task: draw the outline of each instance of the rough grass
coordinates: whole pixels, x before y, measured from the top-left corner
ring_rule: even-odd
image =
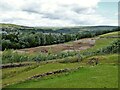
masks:
[[[94,46],[88,49],[81,51],[82,52],[87,52],[85,51],[89,52],[92,52],[98,50],[111,44],[113,40],[114,41],[118,39],[119,38],[101,38],[97,39]]]
[[[97,65],[99,66],[89,67],[85,67],[75,72],[67,74],[68,75],[64,75],[57,77],[59,76],[54,76],[50,78],[44,79],[40,79],[29,81],[22,83],[11,86],[9,87],[14,88],[106,88],[104,87],[109,88],[117,88],[118,82],[118,78],[117,74],[118,76],[117,69],[118,69],[117,66],[111,65]]]
[[[118,32],[113,32],[101,35],[99,36],[101,37],[105,37],[118,36],[120,33],[120,31],[116,31]]]
[[[12,77],[16,75],[17,74],[21,73],[25,71],[29,71],[29,70],[37,68],[39,65],[35,65],[37,64],[34,65],[21,67],[11,68],[7,68],[2,70],[2,77],[3,79]]]
[[[27,67],[23,68],[25,67],[20,67],[19,69],[17,68],[15,69],[16,73],[13,73],[12,72],[14,72],[14,69],[10,71],[8,69],[8,71],[4,69],[3,68],[3,73],[6,73],[4,74],[3,75],[7,74],[6,75],[6,78],[3,79],[3,86],[5,86],[7,84],[17,83],[28,78],[29,77],[31,77],[36,74],[42,74],[43,73],[52,71],[66,68],[72,68],[79,67],[79,63],[71,63],[67,64],[59,63],[55,62],[57,63],[50,63],[43,65],[39,65],[38,67],[31,69],[23,70],[24,69],[29,68],[31,67]],[[16,70],[22,70],[22,71],[17,72],[19,71]],[[9,76],[11,72],[12,76],[11,74],[11,76]]]
[[[118,82],[118,65],[117,67],[118,55],[116,54],[111,54],[113,55],[108,55],[102,56],[104,55],[98,56],[92,56],[94,57],[98,57],[100,61],[99,65],[95,66],[86,65],[86,61],[88,61],[90,57],[85,60],[81,63],[69,63],[63,64],[57,63],[51,64],[47,64],[43,66],[45,68],[37,69],[39,68],[34,69],[31,73],[28,74],[36,73],[34,72],[36,71],[40,73],[40,72],[49,71],[53,70],[53,68],[55,69],[69,67],[73,67],[71,68],[76,67],[81,65],[85,65],[83,66],[85,67],[81,68],[75,72],[71,72],[57,75],[53,75],[48,77],[38,79],[30,80],[32,81],[27,81],[13,85],[8,86],[8,88],[105,88],[103,87],[110,88],[117,88]],[[12,81],[16,78],[18,79],[22,77],[20,76],[22,75],[16,75],[18,76],[11,79]],[[23,77],[25,77],[25,73],[24,75]],[[9,78],[8,80],[10,80]]]
[[[92,58],[98,58],[99,62],[99,64],[118,64],[118,54],[111,54],[107,55],[100,55],[89,57],[84,59],[82,63],[87,63],[89,59],[90,60]]]
[[[57,62],[44,64],[42,65],[38,65],[36,68],[34,64],[30,69],[30,66],[15,68],[7,69],[3,69],[3,75],[6,75],[4,79],[3,80],[3,86],[6,84],[11,84],[7,87],[10,88],[105,88],[103,87],[110,88],[117,88],[118,86],[118,68],[117,64],[118,60],[118,55],[116,54],[113,54],[109,55],[102,55],[89,57],[85,59],[80,63],[59,63]],[[24,82],[18,83],[23,80],[36,74],[39,74],[55,70],[67,68],[73,68],[81,66],[82,65],[84,65],[85,66],[81,69],[75,72],[67,73],[56,75],[54,75],[47,77]],[[104,47],[108,45],[110,45],[110,43],[119,38],[100,38],[98,39],[97,39],[95,44],[93,47],[86,50],[81,51],[81,53],[84,52],[92,52],[96,50]],[[92,57],[98,57],[100,61],[99,60],[99,65],[95,66],[86,65],[86,64],[90,58],[94,58]],[[76,60],[77,59],[72,60],[70,59],[74,57],[69,57],[67,61],[67,62]],[[12,74],[12,76],[9,76],[9,74]],[[13,84],[14,82],[19,84],[14,84]]]
[[[111,44],[113,40],[114,41],[118,39],[120,38],[100,38],[103,37],[114,36],[118,36],[118,33],[120,33],[120,31],[116,31],[118,32],[114,32],[101,35],[95,38],[99,38],[97,39],[96,40],[95,45],[93,47],[89,48],[86,50],[80,51],[83,52],[87,52],[85,51],[90,52],[92,51],[92,52],[96,50],[100,49]]]

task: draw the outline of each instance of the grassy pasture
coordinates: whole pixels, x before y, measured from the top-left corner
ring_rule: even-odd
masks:
[[[43,73],[52,71],[66,68],[72,68],[79,67],[79,63],[71,63],[67,64],[59,63],[55,62],[57,63],[51,63],[43,65],[40,65],[36,67],[36,65],[32,66],[21,67],[17,68],[12,68],[8,70],[4,69],[3,70],[3,77],[6,77],[4,78],[3,79],[3,86],[7,84],[10,84],[19,82],[28,78],[29,77],[31,77],[36,74],[42,74]],[[35,68],[30,68],[33,67]]]
[[[113,40],[114,41],[118,39],[119,38],[100,38],[98,39],[97,39],[94,46],[85,50],[81,51],[82,52],[86,52],[87,51],[88,52],[95,51],[102,48],[107,46],[111,44]]]
[[[58,60],[58,63],[56,59],[55,62],[51,60],[51,62],[50,63],[42,64],[34,64],[30,66],[27,66],[15,68],[3,69],[3,85],[4,87],[7,83],[8,84],[10,85],[5,87],[8,88],[117,88],[118,86],[118,65],[117,67],[118,61],[118,54],[111,54],[107,55],[102,55],[94,56],[86,58],[81,62],[77,63],[70,63],[71,60],[74,59],[76,60],[75,57],[71,57]],[[26,80],[26,78],[30,77],[36,74],[39,74],[56,70],[67,68],[75,68],[80,66],[84,66],[83,67],[76,71],[63,73],[55,75],[53,75],[45,77],[27,81],[21,82],[22,80]],[[104,47],[110,45],[112,41],[113,41],[119,38],[100,38],[102,37],[100,35],[96,41],[94,46],[86,50],[80,51],[81,53],[86,52],[92,52]],[[86,64],[89,60],[90,58],[94,58],[92,57],[97,57],[99,60],[99,64],[95,66],[93,66]],[[110,34],[110,36],[113,35],[113,36],[118,34],[115,32],[114,32]],[[65,63],[61,63],[60,61],[64,62],[66,60],[68,61]],[[107,34],[102,36],[109,36],[109,34]],[[68,59],[70,60],[67,60]]]
[[[101,37],[105,37],[118,36],[120,33],[120,31],[116,31],[118,32],[113,32],[101,35],[99,36]]]
[[[35,79],[30,81],[26,81],[22,83],[15,84],[15,85],[8,86],[8,88],[37,88],[35,87],[40,88],[117,88],[118,86],[118,68],[117,63],[116,65],[118,59],[118,55],[116,54],[111,54],[113,55],[97,56],[92,56],[94,57],[98,57],[100,60],[100,64],[95,66],[92,66],[86,65],[86,63],[89,59],[90,57],[85,60],[84,60],[83,64],[84,62],[84,67],[74,72],[65,73],[57,75],[54,75],[42,78]],[[68,65],[70,64],[68,63],[67,63]]]

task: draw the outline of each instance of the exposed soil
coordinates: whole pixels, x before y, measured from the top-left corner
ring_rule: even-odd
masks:
[[[17,51],[21,53],[25,52],[30,53],[36,52],[49,53],[56,53],[61,51],[65,51],[70,50],[68,51],[76,50],[74,51],[80,50],[84,50],[89,48],[93,46],[94,46],[96,38],[84,38],[86,39],[82,39],[75,41],[67,43],[59,44],[45,46],[41,46],[32,48],[29,48],[17,50]]]
[[[92,47],[92,45],[93,47],[97,38],[84,38],[86,39],[81,39],[79,40],[66,43],[60,44],[50,45],[46,46],[42,46],[31,48],[17,50],[17,52],[22,53],[33,53],[35,52],[40,53],[38,52],[47,53],[56,53],[62,51],[78,51],[87,49]],[[18,63],[14,63],[16,64],[7,64],[3,65],[5,64],[1,65],[0,69],[1,68],[6,68],[19,67],[33,64],[31,63],[20,63],[22,64]]]

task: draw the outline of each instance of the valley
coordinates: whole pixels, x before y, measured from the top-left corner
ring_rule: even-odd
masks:
[[[2,80],[1,80],[3,89],[4,88],[118,88],[118,68],[119,62],[118,64],[119,47],[120,43],[119,38],[119,33],[120,33],[119,29],[114,29],[106,30],[102,32],[96,31],[98,27],[94,30],[94,28],[92,31],[88,29],[86,34],[83,34],[87,31],[78,31],[81,33],[75,33],[71,34],[69,33],[65,34],[65,33],[61,34],[55,33],[48,33],[34,32],[28,33],[34,37],[34,36],[38,35],[39,36],[35,39],[31,38],[31,37],[23,39],[27,33],[18,29],[18,32],[23,32],[20,34],[21,33],[16,34],[16,28],[11,29],[14,31],[7,31],[8,29],[9,28],[5,29],[7,33],[2,38],[6,41],[8,40],[8,36],[10,37],[9,39],[11,43],[6,42],[5,45],[11,45],[11,47],[7,47],[5,50],[1,51],[2,61]],[[50,35],[52,40],[53,37],[52,34],[56,37],[61,37],[63,38],[54,39],[51,42],[42,44],[42,42],[37,45],[33,47],[31,41],[31,40],[35,40],[34,41],[33,43],[38,42],[41,37],[39,34],[42,35]],[[24,43],[25,47],[17,48],[19,47],[13,48],[14,44],[19,44],[21,43],[20,47],[24,41],[29,43],[27,43],[27,45]],[[46,38],[44,42],[48,40],[49,42],[50,38]],[[19,42],[15,41],[17,37]],[[59,43],[53,43],[54,40]],[[30,40],[30,44],[28,41]],[[44,40],[44,37],[43,39],[40,40]],[[4,28],[6,27],[5,25]]]

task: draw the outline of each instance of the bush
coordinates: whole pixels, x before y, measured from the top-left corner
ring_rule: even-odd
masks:
[[[3,50],[2,57],[2,61],[3,65],[5,63],[12,63],[10,64],[17,62],[21,62],[19,63],[26,61],[28,61],[28,55],[26,54],[19,53],[12,50],[5,50],[4,52]]]
[[[63,63],[74,63],[79,61],[79,58],[75,56],[73,57],[67,57],[60,61],[58,62]]]

